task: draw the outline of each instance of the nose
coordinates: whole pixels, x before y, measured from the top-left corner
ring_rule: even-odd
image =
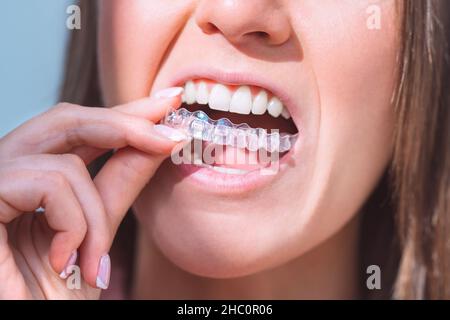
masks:
[[[291,34],[291,27],[289,18],[278,0],[201,0],[197,8],[195,15],[196,22],[203,32],[207,34],[211,34],[220,33],[232,43],[236,45],[241,45],[253,40],[263,41],[267,45],[278,46],[288,41]]]

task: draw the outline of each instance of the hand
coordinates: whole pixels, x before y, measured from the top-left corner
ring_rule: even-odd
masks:
[[[176,107],[180,105],[181,88],[161,92],[158,98],[148,98],[112,108],[89,108],[63,103],[32,119],[19,127],[0,140],[0,299],[30,299],[99,298],[100,290],[94,288],[104,288],[108,285],[110,268],[108,252],[118,227],[127,211],[162,162],[185,137],[177,131],[153,125],[164,116],[168,107]],[[82,290],[69,290],[64,279],[67,266],[73,264],[78,257],[82,277]],[[86,165],[112,148],[118,150],[106,163],[94,179],[90,178]],[[39,206],[45,208],[45,214],[34,213]]]

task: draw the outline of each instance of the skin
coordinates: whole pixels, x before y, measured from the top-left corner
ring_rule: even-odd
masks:
[[[293,154],[293,163],[266,186],[241,193],[223,194],[206,191],[188,181],[176,179],[170,160],[160,166],[169,149],[159,150],[156,158],[152,137],[134,141],[121,139],[106,146],[94,137],[106,135],[99,129],[75,141],[79,144],[74,153],[81,159],[88,153],[90,161],[101,148],[127,147],[118,152],[92,183],[84,173],[86,188],[66,177],[73,189],[84,190],[75,196],[82,209],[72,207],[73,217],[85,217],[87,229],[70,231],[74,238],[70,245],[54,245],[38,259],[60,271],[74,246],[81,243],[81,269],[89,285],[95,285],[96,262],[109,248],[116,230],[128,206],[132,205],[139,221],[138,244],[132,298],[343,298],[358,297],[358,211],[376,185],[390,160],[394,117],[391,100],[395,83],[396,54],[398,49],[396,8],[395,1],[381,1],[382,30],[369,30],[366,26],[368,1],[358,0],[339,1],[253,0],[239,1],[221,0],[131,1],[99,1],[99,63],[103,98],[108,106],[121,105],[173,85],[173,75],[186,66],[219,68],[221,72],[245,72],[280,83],[293,103],[290,112],[301,132],[301,142]],[[48,137],[32,138],[34,132],[46,132],[57,115],[51,112],[15,131],[0,142],[0,155],[11,155],[0,168],[10,175],[13,167],[23,174],[24,168],[54,170],[53,162],[40,154],[50,153]],[[137,111],[133,104],[121,106],[115,116],[132,114],[136,121],[157,121],[164,114],[153,110],[179,104],[179,98],[149,102],[155,107]],[[29,175],[22,184],[1,185],[0,194],[8,204],[15,196],[17,206],[34,180],[46,180],[48,175]],[[31,273],[9,259],[10,269],[0,269],[0,280],[12,273],[18,276],[8,281],[14,286],[20,283],[19,297],[36,287],[24,274]],[[58,277],[47,269],[47,274],[34,281],[47,298],[46,277]],[[78,162],[73,171],[85,171],[83,164],[75,159],[54,156],[61,162]],[[88,120],[88,110],[70,110],[71,115]],[[77,297],[98,297],[98,292],[85,289]],[[55,295],[75,295],[61,288],[52,288]],[[66,148],[58,148],[54,153],[68,153],[75,146],[66,144]],[[88,218],[95,206],[104,218]],[[71,202],[50,197],[58,207]],[[15,214],[32,209],[36,202],[25,208],[16,208]],[[35,192],[41,196],[51,194],[51,189]],[[54,128],[63,137],[68,128]],[[10,250],[3,240],[2,253]],[[55,223],[50,228],[66,231]],[[131,125],[118,131],[135,130]],[[16,230],[14,234],[20,236],[26,232]],[[39,161],[43,167],[30,166]],[[202,50],[201,60],[198,53],[199,46]],[[0,234],[5,239],[5,227]],[[86,130],[95,130],[86,124]]]

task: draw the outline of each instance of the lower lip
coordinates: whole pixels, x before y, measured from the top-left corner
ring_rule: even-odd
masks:
[[[276,172],[271,172],[258,170],[252,171],[245,174],[229,174],[216,171],[210,168],[189,164],[183,164],[179,165],[171,164],[174,168],[173,169],[180,178],[185,182],[192,184],[203,192],[227,195],[242,195],[262,188],[270,184],[281,176],[287,168],[286,162],[292,157],[293,150],[292,150],[282,157],[278,163],[278,168]]]

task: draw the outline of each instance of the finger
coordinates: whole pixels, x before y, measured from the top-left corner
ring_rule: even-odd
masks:
[[[112,108],[113,110],[128,114],[145,118],[155,123],[161,120],[166,114],[169,108],[177,109],[181,104],[181,95],[183,92],[183,88],[174,87],[176,88],[172,88],[166,89],[158,93],[151,99],[151,103],[150,105],[145,101],[146,99],[135,101],[135,103],[129,104],[125,104],[118,106]]]
[[[148,103],[147,99],[138,100],[132,103],[121,105],[111,109],[127,114],[144,118],[156,123],[160,121],[166,114],[169,108],[173,108],[175,109],[179,107],[181,103],[181,93],[183,92],[183,88],[168,88],[169,97],[165,98],[155,98],[151,99],[151,103]],[[85,163],[88,164],[109,150],[107,149],[94,148],[87,146],[77,146],[69,152],[77,155],[82,158]]]
[[[97,148],[86,146],[78,146],[71,149],[68,153],[76,155],[80,157],[86,165],[88,165],[94,160],[98,158],[107,152],[111,150],[107,149]]]
[[[140,116],[136,116],[107,108],[88,108],[64,103],[29,121],[2,139],[0,146],[0,158],[12,158],[28,154],[47,153],[65,153],[78,146],[85,145],[96,148],[105,149],[121,148],[126,146],[130,146],[148,153],[166,153],[172,146],[166,137],[160,135],[153,130],[154,125],[151,121]],[[154,114],[160,114],[162,108],[172,106],[180,103],[180,98],[176,97],[155,102],[155,99],[147,98],[127,104],[124,108],[141,110],[146,107],[151,109],[152,103],[158,106]]]
[[[106,163],[94,179],[95,184],[102,199],[112,232],[115,236],[119,225],[131,204],[148,181],[147,177],[151,177],[156,169],[164,158],[164,156],[145,153],[131,147],[127,147],[117,151]]]
[[[94,179],[95,184],[104,204],[105,211],[110,221],[111,226],[115,231],[128,210],[134,202],[139,194],[152,177],[158,168],[165,159],[173,153],[177,153],[184,145],[191,140],[187,139],[180,142],[176,143],[170,153],[157,155],[144,153],[131,147],[124,148],[116,152],[106,163],[99,172]]]
[[[106,213],[110,221],[112,228],[116,230],[126,213],[141,191],[149,181],[157,169],[168,155],[151,155],[129,147],[117,151],[108,161],[96,176],[94,182],[104,203]]]
[[[87,233],[79,251],[80,257],[80,265],[83,276],[86,282],[93,287],[96,287],[97,270],[101,257],[108,253],[113,237],[101,198],[95,186],[83,161],[77,156],[72,154],[56,155],[37,155],[25,156],[9,162],[13,164],[13,169],[21,170],[55,171],[61,173],[67,180],[74,193],[82,209],[87,225]]]
[[[31,299],[31,294],[27,287],[25,280],[16,263],[12,250],[8,243],[8,237],[6,227],[0,223],[0,284],[1,282],[0,291],[0,300],[13,299]]]
[[[58,273],[62,272],[68,260],[72,254],[81,244],[86,234],[87,226],[81,207],[70,185],[66,179],[61,173],[54,171],[16,170],[7,170],[3,168],[0,172],[0,222],[5,224],[10,222],[24,212],[32,212],[39,207],[44,207],[46,210],[45,214],[48,224],[55,232],[51,245],[49,257],[51,266]]]

